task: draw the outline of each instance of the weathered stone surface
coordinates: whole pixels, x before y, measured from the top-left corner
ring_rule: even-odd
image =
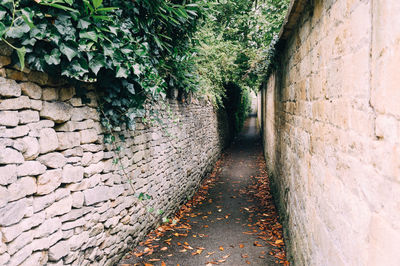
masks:
[[[39,141],[40,149],[40,153],[45,153],[56,150],[58,148],[59,144],[57,135],[54,129],[50,128],[44,128],[40,130],[40,136]]]
[[[17,98],[5,99],[0,101],[0,110],[16,110],[30,108],[31,104],[31,103],[29,99],[27,96],[22,96]]]
[[[66,162],[66,158],[61,153],[57,152],[53,152],[41,156],[38,158],[38,162],[39,161],[45,165],[50,168],[61,168],[65,166]]]
[[[86,129],[88,130],[84,130],[80,131],[81,140],[81,144],[86,144],[96,142],[98,139],[98,135],[96,130],[92,129]]]
[[[99,113],[97,112],[95,108],[86,107],[82,107],[80,108],[74,108],[72,112],[72,113],[71,121],[77,121],[90,120],[99,121],[100,119]]]
[[[9,197],[9,201],[13,201],[24,197],[28,195],[32,195],[32,194],[36,193],[37,188],[36,183],[36,179],[32,177],[22,177],[24,178],[20,178],[15,182],[8,186]]]
[[[114,199],[123,193],[124,189],[123,186],[119,185],[120,186],[108,187],[102,186],[98,186],[94,188],[85,190],[83,193],[84,193],[85,199],[84,204],[87,205],[91,205],[100,202],[105,201],[110,199]]]
[[[79,219],[74,221],[68,222],[63,223],[62,228],[63,231],[71,229],[78,227],[80,227],[86,224],[86,222],[87,222],[85,218],[81,218]]]
[[[17,252],[12,256],[9,262],[10,265],[18,265],[24,261],[26,259],[32,254],[32,245],[30,244],[28,244]]]
[[[69,105],[62,102],[43,102],[42,110],[40,112],[40,116],[53,121],[57,123],[62,123],[68,121],[71,117],[72,107]]]
[[[8,56],[1,55],[0,58],[0,68],[4,68],[3,67],[8,65],[11,64],[11,58]],[[0,47],[1,50],[3,48],[1,47]]]
[[[41,238],[46,237],[50,235],[54,232],[56,232],[60,227],[61,229],[61,222],[60,218],[56,217],[55,218],[47,219],[37,228],[33,231],[34,238]]]
[[[23,219],[22,221],[17,224],[10,226],[1,228],[1,232],[3,233],[3,241],[8,242],[12,241],[13,240],[17,237],[23,232],[28,230],[40,224],[44,221],[45,217],[44,212],[41,212],[31,217]]]
[[[13,96],[17,97],[21,95],[21,89],[20,85],[15,82],[15,81],[10,79],[6,79],[2,77],[0,77],[0,95],[6,97],[13,97]]]
[[[84,172],[85,176],[88,177],[89,177],[95,174],[101,173],[104,169],[104,163],[102,162],[97,162],[99,163],[89,165],[88,167],[85,167]]]
[[[61,241],[49,248],[49,260],[52,261],[57,261],[68,254],[70,251],[70,249],[68,241]]]
[[[31,254],[26,260],[22,262],[21,266],[27,266],[42,265],[46,265],[48,260],[48,255],[46,251],[39,251]]]
[[[83,130],[91,128],[95,127],[94,126],[94,121],[92,120],[87,120],[79,122],[77,121],[69,121],[63,124],[58,126],[56,129],[58,131],[70,132],[78,130]]]
[[[56,216],[61,215],[67,213],[71,210],[72,206],[72,197],[70,196],[67,197],[62,199],[54,203],[49,207],[45,210],[46,214],[46,217],[50,218]]]
[[[12,128],[6,128],[0,129],[0,137],[5,138],[16,138],[28,135],[29,131],[29,126],[28,128],[25,124],[24,126],[19,126]]]
[[[30,82],[24,82],[20,84],[20,85],[22,92],[22,94],[27,96],[32,99],[37,99],[35,100],[41,99],[42,94],[42,90],[41,87],[34,83]]]
[[[49,79],[48,75],[46,73],[37,71],[31,71],[28,76],[28,79],[31,81],[36,83],[40,85],[46,85]]]
[[[47,237],[38,239],[34,239],[31,244],[33,248],[33,251],[42,250],[48,250],[50,246],[54,245],[56,243],[63,238],[63,233],[61,229]]]
[[[84,194],[81,192],[75,192],[71,194],[73,199],[72,206],[72,207],[77,208],[81,208],[83,206],[84,198]]]
[[[57,132],[58,142],[59,140],[59,145],[58,150],[63,150],[72,148],[80,145],[80,136],[79,132]]]
[[[16,111],[0,111],[0,125],[7,126],[13,126],[11,127],[17,126],[19,121],[18,112]]]
[[[41,110],[43,106],[43,102],[40,100],[31,100],[31,109],[39,111]]]
[[[46,166],[37,161],[27,161],[17,167],[17,175],[20,176],[24,176],[31,175],[33,176],[43,174],[46,170]]]
[[[19,123],[21,124],[25,124],[34,122],[38,122],[40,120],[39,116],[39,112],[37,111],[28,110],[24,110],[19,112]]]
[[[10,148],[1,148],[0,146],[0,164],[15,164],[13,163],[19,164],[24,162],[24,158],[22,154],[22,153]]]
[[[23,247],[32,242],[33,238],[33,232],[31,231],[27,231],[18,236],[17,238],[8,244],[8,252],[11,256]]]
[[[50,170],[43,174],[38,177],[37,182],[37,195],[43,195],[48,194],[52,192],[57,188],[60,186],[61,182],[62,175],[62,171],[61,169],[57,169],[55,170]]]
[[[15,165],[10,164],[5,166],[0,166],[0,185],[4,185],[3,186],[16,182],[17,178],[17,166]]]
[[[65,88],[61,88],[59,92],[59,100],[64,101],[70,100],[75,94],[75,88],[73,87],[63,87]]]
[[[82,180],[83,179],[84,169],[84,168],[80,166],[75,166],[67,165],[63,168],[62,179],[62,183],[76,183]]]
[[[33,203],[33,209],[34,213],[38,212],[49,206],[56,201],[55,194],[53,193],[48,195],[40,197],[35,197]]]
[[[0,208],[0,226],[8,226],[16,223],[20,221],[28,211],[29,206],[28,204],[28,200],[25,198],[18,201],[13,202],[9,203],[5,206],[2,208]]]
[[[9,200],[10,196],[9,194],[10,194],[7,188],[1,186],[0,189],[0,208],[7,204]]]
[[[42,92],[42,100],[47,101],[53,101],[58,99],[58,90],[54,88],[44,88]]]
[[[0,264],[2,265],[6,265],[10,258],[10,255],[7,253],[3,253],[5,254],[0,255]]]
[[[39,154],[40,149],[39,142],[37,139],[37,138],[27,136],[21,139],[18,139],[18,141],[22,146],[23,144],[23,150],[22,150],[25,160],[32,160],[36,158]]]

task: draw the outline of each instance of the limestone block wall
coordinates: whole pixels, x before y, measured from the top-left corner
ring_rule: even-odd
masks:
[[[96,109],[96,99],[94,91],[90,91],[89,96],[92,100],[90,104],[82,104],[81,99],[76,97],[74,88],[44,73],[30,71],[20,72],[12,68],[7,50],[3,47],[1,51],[4,55],[0,57],[0,265],[111,265],[119,260],[125,250],[134,246],[158,221],[138,201],[138,194],[142,192],[151,195],[152,199],[146,201],[150,207],[164,211],[163,216],[169,216],[194,192],[202,178],[213,166],[224,144],[226,129],[223,114],[217,112],[209,102],[193,100],[189,105],[173,100],[168,101],[172,112],[159,108],[163,123],[152,126],[138,124],[136,131],[122,131],[118,133],[124,135],[125,142],[117,144],[122,147],[120,153],[121,161],[127,173],[131,176],[136,196],[121,171],[120,165],[112,162],[116,159],[114,147],[103,144],[104,132],[99,122],[99,114]]]
[[[259,95],[261,123],[268,169],[274,182],[274,187],[286,229],[288,241],[288,251],[295,265],[400,265],[399,245],[400,241],[400,25],[400,1],[394,0],[379,1],[365,0],[361,1],[345,0],[316,1],[292,1],[292,8],[286,24],[281,32],[280,49],[278,56],[279,66],[270,76]]]

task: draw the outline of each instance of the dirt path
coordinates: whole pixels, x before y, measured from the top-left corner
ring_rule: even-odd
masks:
[[[278,222],[276,213],[269,192],[268,179],[264,170],[265,166],[262,155],[262,147],[256,127],[256,117],[249,117],[242,132],[217,164],[213,174],[206,181],[194,199],[184,206],[178,214],[179,222],[174,226],[167,225],[153,232],[142,245],[128,255],[121,261],[120,265],[175,265],[186,266],[209,265],[266,265],[287,264],[284,253],[281,226]]]

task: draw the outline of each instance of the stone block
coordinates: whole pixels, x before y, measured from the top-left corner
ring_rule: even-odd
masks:
[[[0,95],[4,97],[19,97],[21,94],[21,86],[15,82],[16,81],[10,79],[6,79],[2,77],[0,77]]]
[[[41,110],[43,106],[43,102],[40,100],[31,100],[31,109],[39,111]]]
[[[42,108],[40,112],[40,116],[53,121],[57,123],[62,123],[67,121],[71,118],[72,108],[71,106],[65,103],[61,102],[43,102],[43,104]]]
[[[21,139],[18,139],[18,141],[22,146],[23,144],[23,150],[22,150],[25,160],[32,160],[36,158],[39,154],[40,149],[39,142],[37,139],[37,138],[27,136]]]
[[[21,124],[25,124],[30,123],[37,122],[40,120],[39,113],[38,111],[29,110],[19,111],[19,123]]]
[[[3,67],[8,65],[11,64],[11,58],[8,56],[1,55],[0,58],[0,68],[4,68]],[[0,50],[2,48],[1,46]]]
[[[87,120],[79,122],[77,121],[69,121],[63,124],[59,125],[56,129],[57,131],[70,132],[78,130],[83,130],[91,128],[95,127],[94,126],[94,121],[92,120]]]
[[[31,107],[31,103],[30,99],[26,96],[21,96],[17,98],[15,98],[5,99],[0,101],[0,110],[12,110],[27,109]]]
[[[84,130],[80,131],[81,143],[82,144],[94,143],[95,142],[98,140],[98,135],[96,130],[94,129],[86,129],[88,130]]]
[[[59,92],[59,100],[64,101],[65,101],[69,100],[75,96],[75,88],[73,87],[63,87],[65,88],[61,88]]]
[[[19,164],[24,162],[24,158],[22,154],[22,153],[10,148],[1,148],[0,146],[0,164]]]
[[[38,212],[49,206],[55,202],[56,200],[55,194],[53,193],[40,197],[34,197],[33,205],[33,209],[34,213]]]
[[[19,126],[12,128],[4,128],[0,129],[0,137],[5,138],[16,138],[28,135],[29,131],[29,127],[28,127],[25,125],[21,126]]]
[[[0,185],[5,186],[9,184],[13,183],[17,181],[17,166],[15,165],[10,164],[5,166],[0,166]]]
[[[55,168],[55,169],[59,168],[63,168],[66,164],[66,159],[63,154],[62,154],[58,152],[53,152],[40,156],[38,159],[38,161],[50,168]]]
[[[69,212],[70,210],[71,212],[72,204],[72,197],[70,196],[67,197],[62,199],[54,203],[49,207],[45,210],[46,216],[48,218],[61,215]]]
[[[46,73],[37,71],[31,71],[28,76],[28,79],[31,81],[36,83],[40,85],[46,85],[49,79],[48,75]]]
[[[58,100],[58,90],[54,88],[44,88],[42,92],[42,100],[47,101],[53,101]]]
[[[9,126],[13,127],[17,126],[19,121],[18,112],[16,111],[0,111],[0,125],[5,126]]]
[[[59,143],[58,150],[64,150],[76,147],[80,145],[80,136],[79,132],[57,132],[58,142]]]
[[[37,228],[33,230],[34,239],[35,238],[41,238],[46,237],[50,235],[55,232],[61,228],[61,222],[60,218],[56,217],[48,219],[47,219]]]
[[[91,108],[86,106],[84,107],[78,108],[74,108],[72,111],[71,121],[77,121],[90,120],[99,121],[100,119],[100,118],[99,114],[95,108]]]
[[[33,176],[43,174],[46,170],[46,166],[37,161],[27,161],[22,164],[18,166],[17,171],[17,175],[20,176],[27,176],[29,175]]]
[[[72,206],[72,207],[77,208],[81,208],[83,206],[84,200],[84,194],[81,192],[74,192],[71,194],[73,199]]]
[[[49,170],[45,173],[44,174],[39,176],[37,180],[37,195],[43,195],[48,194],[52,192],[58,188],[61,184],[62,174],[62,170],[60,169],[56,169],[58,170]]]
[[[8,189],[4,187],[0,186],[0,208],[4,206],[8,203],[9,199],[10,198]]]
[[[68,241],[59,241],[59,242],[54,245],[55,246],[50,247],[49,252],[49,260],[52,261],[57,261],[68,254],[70,251],[70,249]]]
[[[5,265],[9,264],[8,262],[10,259],[10,255],[7,253],[3,253],[5,254],[1,254],[0,257],[0,265]]]
[[[77,166],[67,165],[63,168],[62,179],[62,183],[76,183],[82,180],[83,178],[84,172],[84,168],[81,166]]]
[[[28,244],[17,252],[12,256],[9,262],[9,265],[19,265],[25,260],[32,254],[33,249],[31,244]]]
[[[36,183],[36,179],[32,177],[22,177],[24,178],[19,178],[16,182],[11,184],[8,188],[9,196],[9,201],[13,201],[24,197],[36,193],[37,188]]]
[[[1,230],[3,234],[3,240],[7,243],[13,240],[21,234],[21,233],[31,229],[32,228],[37,226],[43,222],[45,218],[44,212],[42,212],[34,215],[28,218],[26,218],[22,220],[17,224],[10,226],[2,228]]]
[[[102,162],[97,162],[99,163],[89,165],[89,166],[84,168],[84,173],[85,177],[89,177],[95,174],[97,174],[103,172],[104,168],[104,163]]]
[[[9,243],[8,244],[8,253],[11,255],[15,254],[16,252],[28,244],[32,242],[33,238],[33,232],[29,231],[27,231],[18,236],[16,239]]]
[[[9,226],[11,225],[19,222],[29,210],[29,204],[28,199],[24,198],[22,199],[14,202],[8,203],[5,207],[1,208],[0,209],[0,226]]]
[[[399,135],[398,133],[399,123],[394,117],[382,115],[380,115],[376,117],[375,126],[375,133],[377,137],[382,138],[390,142],[394,143],[399,141]]]
[[[47,254],[49,247],[53,246],[56,243],[60,240],[63,239],[63,233],[61,229],[47,237],[38,239],[34,239],[31,244],[33,248],[33,251],[44,250],[45,250],[46,254]],[[44,264],[47,265],[49,264]]]
[[[33,253],[25,260],[19,265],[22,266],[27,266],[42,265],[46,265],[48,260],[48,256],[47,251],[38,251]],[[32,246],[34,250],[34,245],[32,245]]]
[[[44,128],[40,130],[40,135],[39,139],[40,151],[41,154],[56,150],[59,146],[59,143],[57,135],[54,129],[50,128]]]
[[[30,82],[24,82],[20,84],[20,85],[22,92],[22,94],[28,96],[29,98],[38,100],[41,99],[42,95],[42,91],[41,87],[34,83]]]

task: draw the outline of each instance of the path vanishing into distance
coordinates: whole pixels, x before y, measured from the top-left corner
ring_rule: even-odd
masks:
[[[261,141],[256,124],[256,118],[253,116],[248,118],[242,131],[232,144],[224,153],[222,157],[217,163],[213,172],[204,181],[199,191],[176,215],[177,223],[163,225],[151,233],[138,247],[134,248],[121,260],[119,265],[178,265],[182,266],[209,265],[264,265],[289,264],[286,260],[282,235],[282,227],[278,221],[278,217],[269,190],[269,181],[266,173]]]

